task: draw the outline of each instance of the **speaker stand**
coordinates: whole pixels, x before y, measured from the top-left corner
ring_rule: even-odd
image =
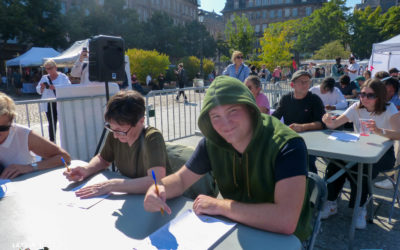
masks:
[[[103,130],[101,136],[97,145],[97,147],[94,156],[95,156],[99,153],[101,145],[103,144],[103,141],[107,130],[105,129],[107,128],[103,128]],[[106,102],[108,103],[109,99],[109,85],[108,81],[105,81],[106,98]],[[115,172],[115,166],[113,161],[112,166],[112,171]]]

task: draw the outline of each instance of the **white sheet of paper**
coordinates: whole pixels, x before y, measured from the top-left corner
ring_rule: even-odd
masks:
[[[141,244],[134,248],[138,250],[147,249],[205,249],[209,248],[222,237],[232,229],[235,227],[236,223],[230,222],[226,222],[216,218],[204,215],[198,216],[190,209],[185,212],[168,223],[150,235],[141,242]]]
[[[77,191],[84,187],[103,182],[108,180],[102,173],[98,174],[92,178],[87,182],[80,185],[76,187],[70,191],[62,192],[64,193],[60,197],[61,204],[66,205],[72,207],[76,207],[84,209],[88,209],[105,199],[105,198],[109,196],[109,194],[104,195],[90,198],[82,199],[76,196],[75,193]]]
[[[337,132],[332,132],[328,139],[333,140],[337,140],[347,142],[355,142],[359,140],[360,135],[355,133]]]

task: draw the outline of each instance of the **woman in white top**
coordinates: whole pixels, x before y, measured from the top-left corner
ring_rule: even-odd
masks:
[[[71,83],[69,79],[66,75],[62,73],[57,71],[57,65],[51,58],[44,63],[44,66],[48,74],[49,75],[43,75],[36,88],[37,92],[42,95],[42,99],[52,98],[56,98],[56,90],[57,86],[64,85],[70,85]],[[40,109],[42,112],[46,112],[46,116],[49,124],[48,128],[50,140],[54,142],[57,124],[57,106],[55,102],[47,103],[40,103]]]
[[[65,159],[66,162],[70,162],[70,157],[68,153],[56,145],[35,133],[28,128],[18,124],[12,123],[16,115],[15,105],[12,99],[6,95],[0,92],[0,167],[0,179],[13,179],[19,175],[39,170],[51,168],[62,165],[61,156]],[[35,154],[42,157],[42,161],[36,162]]]
[[[400,114],[392,103],[386,103],[386,89],[383,83],[378,79],[368,79],[361,88],[360,101],[349,107],[342,115],[335,119],[329,114],[325,114],[322,119],[328,128],[334,129],[342,125],[347,122],[353,122],[355,132],[360,132],[360,119],[367,119],[371,120],[368,125],[372,131],[379,135],[384,136],[390,139],[396,139],[400,130]],[[349,179],[351,187],[351,192],[350,207],[354,207],[354,200],[356,192],[356,185],[349,175],[343,175],[328,185],[328,201],[322,213],[322,217],[326,218],[336,213],[337,209],[336,200],[347,178]],[[373,165],[372,172],[372,180],[376,177],[380,171],[391,169],[394,165],[395,161],[393,146],[384,155],[377,163]],[[356,221],[356,228],[361,229],[366,228],[366,210],[364,206],[368,196],[368,181],[366,177],[363,180],[361,199],[360,204],[362,207]],[[335,164],[328,164],[326,178],[333,176],[339,169]],[[367,174],[367,168],[364,168],[365,174]],[[357,179],[356,175],[353,175],[353,179]]]
[[[328,77],[323,80],[323,81],[321,85],[310,88],[310,92],[311,92],[319,96],[323,102],[324,105],[327,111],[328,110],[345,109],[347,106],[347,102],[345,98],[341,92],[336,86],[335,88],[335,81],[332,77]]]

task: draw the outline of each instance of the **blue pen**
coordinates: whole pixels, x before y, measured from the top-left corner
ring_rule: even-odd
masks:
[[[62,162],[65,166],[67,170],[67,172],[70,172],[70,170],[63,157],[61,157],[61,160]]]
[[[159,197],[159,192],[156,180],[156,177],[154,172],[152,169],[152,176],[154,181],[157,194]],[[160,211],[162,215],[164,215],[164,211],[163,208],[160,208]]]

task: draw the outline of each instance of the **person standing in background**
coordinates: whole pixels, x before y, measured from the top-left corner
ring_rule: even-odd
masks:
[[[345,71],[348,75],[350,77],[350,81],[354,81],[357,77],[358,76],[359,68],[360,67],[356,62],[355,57],[350,57],[349,60],[349,65],[347,69],[345,69]]]

